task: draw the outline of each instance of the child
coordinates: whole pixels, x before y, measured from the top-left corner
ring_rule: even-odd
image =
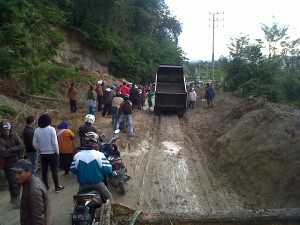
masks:
[[[150,88],[147,93],[148,106],[148,110],[150,110],[152,106],[152,98],[154,94],[152,92]]]

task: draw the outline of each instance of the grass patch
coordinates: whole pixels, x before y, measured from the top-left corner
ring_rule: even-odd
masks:
[[[11,116],[17,115],[17,110],[10,105],[2,98],[0,98],[0,115],[13,115]]]

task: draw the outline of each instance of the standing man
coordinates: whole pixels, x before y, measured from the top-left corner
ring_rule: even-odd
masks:
[[[96,88],[95,90],[97,94],[98,108],[98,112],[101,112],[102,111],[103,97],[103,80],[99,80],[97,83]]]
[[[93,86],[90,86],[90,88],[88,92],[87,93],[87,97],[89,109],[89,114],[90,114],[94,115],[95,111],[95,99]]]
[[[120,96],[122,96],[121,92],[117,92],[115,97],[113,97],[112,102],[111,112],[112,114],[112,123],[114,126],[114,128],[116,128],[116,124],[119,117],[119,108],[122,102],[123,102],[123,98]]]
[[[123,82],[123,84],[119,89],[119,90],[123,96],[127,94],[130,95],[130,90],[128,86],[127,87],[126,82]]]
[[[114,85],[110,85],[110,87],[105,90],[104,95],[104,106],[102,114],[103,117],[107,114],[109,117],[111,114],[112,99],[113,99],[116,87]]]
[[[130,90],[130,97],[132,104],[133,109],[139,109],[139,105],[141,101],[141,99],[139,91],[136,85],[134,84],[133,84],[131,89]]]
[[[188,107],[191,109],[193,109],[196,101],[197,96],[195,91],[194,88],[190,88],[192,89],[188,92]]]
[[[42,170],[42,178],[44,183],[49,191],[50,186],[48,184],[48,165],[50,164],[51,171],[53,180],[55,185],[55,192],[58,193],[65,189],[65,187],[59,185],[58,176],[58,160],[59,150],[56,132],[55,128],[51,126],[51,119],[48,115],[44,114],[39,117],[38,122],[38,128],[34,131],[33,144],[34,148],[40,151],[41,156]]]
[[[213,103],[214,91],[212,87],[211,88],[210,83],[207,83],[206,85],[205,94],[205,98],[207,102],[208,106],[209,107],[213,107]]]
[[[15,177],[17,182],[22,185],[23,189],[21,200],[20,215],[20,225],[54,225],[51,217],[51,213],[49,199],[48,195],[47,190],[43,182],[37,177],[33,175],[32,168],[33,168],[31,163],[29,160],[21,159],[16,164],[11,170],[15,172]]]
[[[33,146],[32,143],[34,134],[35,118],[34,116],[28,116],[26,120],[26,124],[23,131],[23,135],[24,143],[26,147],[26,153],[27,157],[31,163],[32,165],[32,171],[35,176],[37,173],[38,155],[37,151],[36,150]]]
[[[71,86],[68,91],[68,95],[70,102],[70,109],[71,113],[76,113],[77,109],[77,97],[78,93],[74,83],[73,81],[71,84]]]
[[[11,199],[11,203],[13,204],[13,208],[16,209],[20,208],[20,201],[19,197],[20,193],[20,186],[16,181],[14,174],[11,168],[15,166],[16,162],[20,159],[20,156],[22,152],[25,148],[25,146],[19,137],[11,133],[11,128],[12,130],[11,124],[7,121],[2,121],[0,124],[0,129],[1,133],[0,140],[0,155],[3,159],[3,165],[2,165],[4,170],[5,176],[8,182],[10,195]]]
[[[116,132],[119,132],[120,124],[126,120],[127,124],[128,122],[129,129],[129,133],[130,137],[133,136],[134,129],[133,128],[133,123],[131,115],[132,113],[132,104],[129,99],[129,96],[127,95],[125,95],[123,99],[125,100],[121,103],[119,111],[120,111],[120,116],[117,122],[116,128]]]

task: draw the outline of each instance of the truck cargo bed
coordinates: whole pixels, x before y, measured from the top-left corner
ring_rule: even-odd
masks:
[[[159,116],[162,112],[166,111],[174,113],[178,113],[177,114],[179,118],[183,117],[184,113],[186,112],[187,104],[187,94],[184,74],[182,65],[168,64],[160,64],[157,69],[155,85],[155,96],[154,115]]]
[[[185,93],[185,88],[183,84],[182,83],[176,84],[178,83],[171,83],[163,82],[159,82],[161,83],[157,83],[156,92],[161,93],[165,93],[176,94]]]

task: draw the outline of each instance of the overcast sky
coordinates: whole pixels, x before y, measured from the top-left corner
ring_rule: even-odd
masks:
[[[212,57],[213,34],[212,23],[212,15],[208,14],[219,12],[225,14],[216,15],[215,19],[224,20],[215,22],[215,34],[214,49],[215,61],[222,55],[227,57],[229,53],[227,45],[231,43],[230,37],[235,38],[240,36],[249,34],[250,38],[256,39],[264,37],[261,27],[261,23],[271,26],[274,20],[282,25],[289,25],[288,34],[292,39],[300,38],[300,0],[165,0],[172,14],[176,16],[178,21],[182,22],[182,32],[179,38],[179,44],[182,48],[190,60],[207,60],[211,61]]]

